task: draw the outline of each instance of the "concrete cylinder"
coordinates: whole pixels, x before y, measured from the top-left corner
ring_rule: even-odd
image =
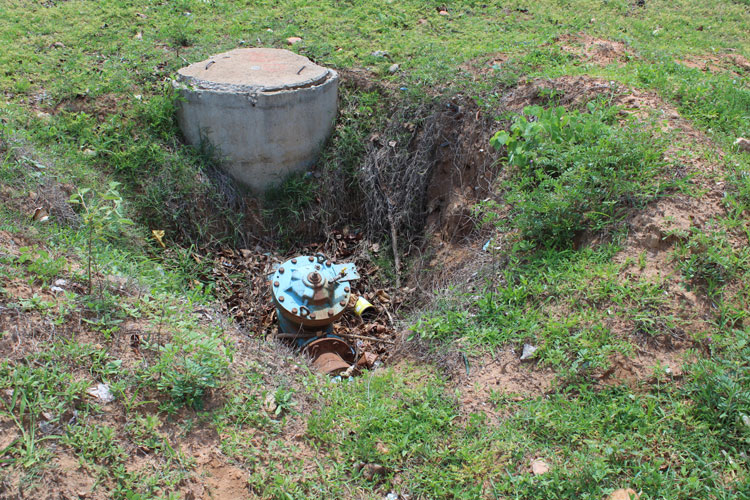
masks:
[[[180,69],[174,84],[181,97],[177,112],[178,123],[188,143],[197,145],[206,140],[214,150],[223,169],[239,182],[257,191],[262,191],[278,184],[291,173],[309,168],[315,161],[334,124],[337,108],[338,75],[335,71],[315,64],[305,57],[283,49],[247,48],[229,51]]]

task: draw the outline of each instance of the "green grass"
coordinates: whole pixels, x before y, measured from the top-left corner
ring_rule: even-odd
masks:
[[[391,491],[417,498],[601,498],[621,486],[643,491],[641,498],[750,498],[747,451],[750,413],[747,319],[749,260],[746,242],[750,209],[750,158],[730,145],[750,128],[750,86],[742,69],[727,63],[730,73],[691,69],[678,61],[734,53],[750,57],[750,21],[745,0],[646,1],[643,8],[628,0],[461,2],[288,0],[243,2],[186,0],[163,3],[73,0],[30,3],[13,0],[0,4],[0,180],[4,205],[0,207],[0,230],[30,239],[17,256],[0,247],[0,312],[34,320],[46,337],[38,349],[0,363],[0,423],[17,437],[0,458],[33,492],[59,450],[72,454],[95,480],[102,495],[115,498],[172,498],[197,467],[179,443],[194,428],[216,430],[215,448],[243,472],[252,493],[262,498],[381,498]],[[558,380],[549,394],[519,398],[497,393],[485,414],[467,415],[460,403],[461,389],[431,366],[406,365],[337,384],[313,375],[288,373],[253,362],[255,353],[238,352],[220,321],[206,322],[195,308],[212,306],[217,294],[211,275],[211,247],[262,242],[285,248],[315,235],[318,227],[342,227],[360,220],[358,172],[371,135],[385,129],[393,112],[451,96],[471,98],[509,134],[501,142],[503,181],[482,212],[497,231],[489,247],[493,262],[472,294],[450,293],[417,321],[415,331],[437,349],[484,352],[536,344],[535,361],[554,370]],[[263,200],[264,232],[253,225],[238,190],[227,187],[209,153],[183,146],[174,119],[175,98],[167,78],[187,63],[232,48],[257,45],[285,47],[289,35],[303,38],[292,50],[338,69],[363,68],[389,91],[343,82],[338,123],[312,176],[294,177]],[[674,276],[642,277],[627,272],[628,266],[645,267],[647,255],[626,263],[613,260],[627,236],[626,219],[657,199],[678,194],[700,197],[705,179],[676,178],[681,159],[663,157],[671,145],[691,146],[683,136],[659,133],[660,117],[645,125],[627,122],[604,100],[578,110],[557,109],[554,95],[545,106],[510,116],[497,107],[504,93],[527,79],[590,75],[657,93],[711,140],[698,153],[719,167],[710,182],[724,182],[727,216],[681,234],[671,259]],[[590,376],[608,367],[613,353],[634,354],[640,344],[692,337],[700,349],[680,379],[657,368],[651,380],[630,387],[598,385]],[[118,217],[133,219],[133,227],[109,221],[92,239],[94,219],[78,227],[85,210],[68,220],[30,221],[29,202],[51,184],[106,196],[111,181],[119,182]],[[631,53],[623,61],[601,66],[569,54],[554,44],[555,37],[579,33],[624,42]],[[683,281],[708,308],[704,329],[684,336],[685,320],[671,307],[672,280]],[[98,382],[109,383],[125,422],[113,422],[85,390]],[[88,279],[85,263],[93,255],[96,270],[91,291],[51,295],[51,285],[60,277],[82,286]],[[139,362],[120,356],[124,323],[134,321],[140,327]],[[508,59],[481,78],[461,65],[492,58],[500,52]],[[128,468],[135,449],[152,459],[155,467],[143,474]],[[527,463],[538,456],[552,465],[549,474],[532,476]],[[382,464],[385,474],[368,480],[359,464]],[[0,342],[18,342],[10,326],[0,333]],[[29,296],[13,296],[14,284],[31,287]],[[74,323],[82,325],[86,338],[66,334]],[[151,230],[165,230],[165,250],[154,239]],[[127,294],[106,278],[124,278]],[[301,434],[290,445],[289,431]]]
[[[324,399],[326,406],[310,418],[308,431],[323,449],[334,447],[347,464],[376,463],[385,466],[385,476],[370,481],[354,473],[351,478],[363,487],[376,486],[382,491],[403,490],[424,498],[478,498],[486,495],[517,498],[598,498],[626,485],[644,493],[647,498],[740,497],[747,491],[746,460],[740,442],[727,449],[726,431],[747,437],[747,428],[737,415],[747,409],[746,387],[740,379],[745,371],[742,348],[731,351],[741,365],[726,374],[711,361],[688,376],[688,389],[679,389],[664,379],[651,391],[630,390],[621,386],[601,389],[583,383],[546,397],[499,403],[497,416],[473,415],[465,422],[460,419],[457,404],[434,374],[409,366],[406,373],[387,372],[329,389]],[[529,470],[530,459],[541,457],[552,467],[549,475],[533,476]],[[694,390],[712,401],[701,408],[693,404]]]

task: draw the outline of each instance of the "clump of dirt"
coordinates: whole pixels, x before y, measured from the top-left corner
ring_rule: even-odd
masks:
[[[504,95],[500,102],[503,107],[514,112],[521,112],[524,107],[534,105],[558,105],[570,108],[579,108],[599,96],[619,93],[623,91],[623,87],[612,81],[584,76],[564,76],[553,79],[536,79],[519,85]]]
[[[536,397],[546,393],[553,387],[556,376],[554,369],[541,367],[536,362],[526,363],[520,361],[520,354],[510,349],[505,349],[490,355],[473,358],[466,363],[456,358],[452,371],[454,383],[460,391],[460,404],[463,413],[467,415],[478,412],[484,412],[489,415],[496,414],[493,399],[508,397],[520,400],[531,397]]]
[[[707,54],[691,56],[677,60],[679,63],[687,67],[715,73],[726,72],[739,76],[750,72],[750,60],[741,54],[732,53],[730,54]]]
[[[562,50],[590,62],[603,66],[615,63],[622,65],[634,56],[633,52],[624,42],[614,41],[599,38],[580,32],[580,33],[569,35],[563,35],[555,39],[555,44],[559,46]]]
[[[468,61],[459,66],[459,69],[466,72],[475,77],[483,77],[499,69],[501,65],[505,63],[509,60],[509,56],[507,54],[498,52],[493,54],[482,56]]]
[[[56,114],[62,111],[73,113],[78,113],[82,112],[95,117],[100,121],[102,121],[111,115],[117,113],[120,101],[124,98],[115,94],[104,94],[96,96],[82,95],[79,94],[69,99],[61,101],[50,111]]]

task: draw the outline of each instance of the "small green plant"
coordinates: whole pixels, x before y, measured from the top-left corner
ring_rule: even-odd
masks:
[[[523,113],[515,117],[509,130],[498,131],[490,140],[492,147],[505,152],[508,164],[516,170],[504,187],[508,190],[504,200],[512,208],[507,228],[518,229],[523,237],[541,246],[556,248],[570,248],[576,236],[586,231],[597,231],[611,226],[622,219],[629,208],[641,206],[664,191],[672,183],[662,178],[664,163],[661,158],[663,147],[657,140],[632,126],[619,127],[614,120],[618,109],[591,102],[586,112],[568,111],[561,107],[547,109],[537,106],[526,107]],[[490,203],[487,212],[493,209]]]
[[[294,391],[286,388],[278,388],[274,394],[274,399],[276,406],[274,413],[276,416],[280,416],[291,411],[297,403],[294,400]]]
[[[695,286],[702,288],[710,295],[715,295],[723,285],[750,268],[750,252],[746,248],[736,249],[732,248],[726,233],[720,230],[703,231],[697,228],[692,228],[690,237],[678,245],[674,253],[677,264],[684,277]]]
[[[215,388],[226,374],[233,355],[231,349],[225,342],[221,332],[214,330],[206,332],[186,328],[175,333],[170,341],[160,346],[156,346],[159,356],[157,362],[149,367],[141,376],[145,383],[163,394],[168,395],[170,399],[161,405],[166,412],[172,412],[183,406],[201,409],[203,405],[203,397],[209,389]]]
[[[110,182],[107,191],[100,195],[92,192],[90,188],[81,188],[69,198],[70,203],[78,205],[82,214],[83,225],[87,236],[87,270],[88,290],[89,296],[92,292],[92,263],[96,266],[96,259],[94,247],[94,241],[104,242],[110,236],[120,230],[123,224],[133,224],[131,220],[123,216],[123,200],[117,189],[120,184],[116,182]]]
[[[18,263],[25,265],[28,272],[41,281],[45,285],[60,274],[67,266],[66,260],[62,257],[54,257],[49,251],[35,247],[25,247],[19,248],[19,256],[16,258]]]

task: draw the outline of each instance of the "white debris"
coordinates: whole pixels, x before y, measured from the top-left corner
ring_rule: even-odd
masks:
[[[99,383],[94,387],[88,389],[87,393],[92,396],[95,397],[104,403],[109,403],[114,401],[115,397],[111,392],[109,386],[106,384]]]
[[[533,355],[537,349],[537,347],[533,345],[529,344],[524,344],[521,357],[520,358],[521,362],[532,358]]]

